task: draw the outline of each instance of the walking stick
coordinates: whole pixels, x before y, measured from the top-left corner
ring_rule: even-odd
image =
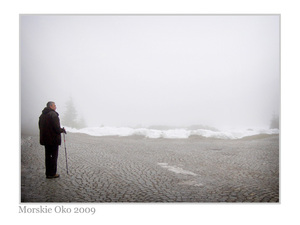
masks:
[[[65,137],[65,133],[63,133],[64,139],[65,155],[66,159],[66,165],[67,175],[68,173],[68,169],[67,156],[66,146]]]

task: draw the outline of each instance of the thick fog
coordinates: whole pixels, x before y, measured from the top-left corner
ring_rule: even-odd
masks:
[[[21,102],[21,124],[22,132],[37,130],[38,118],[48,101],[54,101],[61,118],[66,110],[66,102],[72,98],[79,117],[83,117],[87,126],[139,126],[164,125],[181,127],[199,124],[211,126],[222,129],[269,127],[273,114],[279,115],[280,105],[280,33],[279,29],[280,17],[275,15],[259,16],[191,16],[136,15],[128,16],[101,15],[95,16],[21,15],[20,20],[20,68]]]

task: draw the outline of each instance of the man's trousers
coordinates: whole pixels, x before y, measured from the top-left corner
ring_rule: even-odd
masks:
[[[58,151],[58,145],[45,145],[45,160],[46,172],[46,176],[53,176],[55,175],[57,171],[57,167]]]

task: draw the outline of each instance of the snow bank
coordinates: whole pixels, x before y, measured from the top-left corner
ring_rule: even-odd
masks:
[[[262,129],[248,130],[226,131],[214,131],[202,129],[191,130],[187,129],[180,129],[160,130],[144,128],[117,127],[90,127],[81,129],[77,129],[71,128],[66,127],[67,132],[76,133],[82,133],[87,134],[93,136],[121,136],[119,137],[128,136],[132,136],[136,135],[143,136],[147,138],[160,138],[177,139],[175,138],[184,139],[188,138],[191,136],[199,136],[208,138],[229,139],[239,139],[245,137],[263,134],[279,134],[279,129]]]

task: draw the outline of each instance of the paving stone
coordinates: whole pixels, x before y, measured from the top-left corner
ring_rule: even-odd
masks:
[[[93,137],[86,135],[68,133],[67,137],[69,174],[66,174],[64,149],[60,148],[58,163],[58,172],[61,176],[56,179],[46,179],[44,173],[44,147],[39,145],[39,136],[21,136],[21,202],[279,202],[279,136],[271,136],[263,139],[243,140],[182,139],[146,139],[130,137]]]

